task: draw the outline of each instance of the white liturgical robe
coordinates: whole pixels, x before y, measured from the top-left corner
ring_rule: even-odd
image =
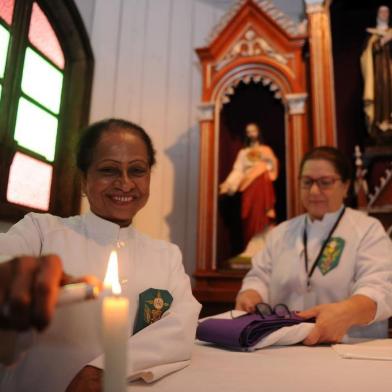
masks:
[[[91,213],[69,218],[61,218],[46,214],[29,213],[10,229],[8,233],[0,235],[0,256],[57,254],[61,257],[65,272],[74,276],[94,275],[103,280],[111,250],[118,248],[119,272],[124,296],[129,299],[131,328],[127,345],[127,376],[133,377],[146,369],[154,369],[149,380],[154,380],[168,373],[186,366],[190,360],[198,317],[201,306],[192,295],[189,277],[185,274],[178,246],[163,241],[154,240],[140,233],[131,227],[122,228]],[[49,392],[64,391],[78,371],[89,364],[103,369],[103,361],[100,332],[101,324],[101,301],[97,300],[59,307],[51,324],[43,333],[35,335],[35,342],[15,367],[0,370],[0,391],[32,391]],[[161,319],[131,336],[138,307],[139,294],[150,288],[166,290],[174,297],[172,303]]]
[[[341,247],[329,267],[324,270],[317,267],[310,279],[313,303],[306,304],[307,294],[307,274],[305,268],[303,233],[305,224],[305,215],[294,218],[279,225],[269,233],[264,250],[254,256],[252,268],[244,279],[241,290],[254,289],[262,296],[263,301],[271,304],[284,303],[292,310],[303,310],[315,305],[341,301],[355,294],[366,295],[377,303],[376,316],[370,325],[352,328],[349,332],[350,337],[387,337],[387,318],[392,316],[392,243],[379,221],[353,209],[347,208],[331,239]],[[334,224],[341,210],[326,214],[322,220],[308,221],[308,242],[309,270],[313,264],[322,246]]]

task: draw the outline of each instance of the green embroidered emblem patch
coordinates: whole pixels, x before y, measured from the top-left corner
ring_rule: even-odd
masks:
[[[345,245],[345,240],[339,237],[332,237],[329,241],[324,250],[318,262],[318,267],[321,273],[324,275],[328,273],[338,265]]]
[[[160,319],[165,312],[169,309],[173,299],[170,293],[166,290],[150,288],[139,294],[139,305],[134,328],[134,334],[151,324]]]

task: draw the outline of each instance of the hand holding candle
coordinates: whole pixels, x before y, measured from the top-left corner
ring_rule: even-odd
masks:
[[[112,295],[104,298],[103,303],[102,315],[103,329],[104,369],[104,392],[121,392],[126,391],[126,372],[127,350],[127,342],[130,332],[128,315],[129,309],[129,303],[127,298],[120,296],[121,292],[121,288],[118,275],[118,262],[117,253],[114,249],[110,255],[108,266],[104,282],[105,290],[111,289]]]

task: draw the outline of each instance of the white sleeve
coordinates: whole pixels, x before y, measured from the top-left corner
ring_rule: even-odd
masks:
[[[267,236],[266,245],[264,249],[256,254],[252,259],[252,266],[251,270],[247,273],[243,280],[242,285],[240,292],[250,289],[256,290],[260,294],[264,303],[269,301],[269,287],[272,268],[272,262],[273,258],[272,253],[272,249],[273,249],[271,233]]]
[[[0,258],[3,260],[22,255],[35,256],[39,256],[41,251],[42,237],[40,229],[33,215],[34,214],[27,214],[24,218],[11,227],[7,233],[0,233]]]
[[[373,224],[369,227],[358,248],[356,268],[354,279],[354,284],[352,290],[353,295],[359,294],[367,296],[377,303],[377,310],[376,315],[373,321],[377,321],[384,320],[392,316],[392,244],[380,222],[375,220]]]
[[[158,378],[163,376],[172,371],[169,367],[164,366],[173,363],[181,363],[190,359],[194,342],[198,318],[201,306],[192,295],[190,281],[189,277],[185,274],[181,258],[181,253],[177,247],[173,247],[171,281],[169,291],[173,298],[173,301],[170,308],[160,320],[148,326],[129,338],[127,345],[127,377],[132,378],[138,372],[145,369],[150,369],[156,367],[163,369],[160,373]],[[103,368],[103,354],[88,364],[99,368]],[[147,381],[156,381],[156,377]],[[187,363],[179,367],[180,368],[185,367]]]
[[[243,152],[245,150],[240,150],[237,156],[233,166],[232,170],[229,174],[224,182],[228,187],[228,192],[229,194],[233,194],[237,191],[242,180],[244,176],[244,166],[243,159],[244,161]]]

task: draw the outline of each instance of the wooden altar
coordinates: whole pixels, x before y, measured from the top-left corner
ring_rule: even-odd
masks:
[[[194,294],[206,306],[205,313],[223,310],[232,307],[245,271],[229,270],[217,258],[217,228],[220,139],[222,109],[240,84],[259,83],[266,87],[282,105],[284,121],[284,166],[280,170],[285,174],[285,198],[287,219],[301,212],[297,179],[300,161],[304,152],[314,145],[336,145],[335,97],[329,14],[329,3],[325,4],[323,0],[306,0],[307,21],[296,23],[274,6],[273,2],[266,0],[239,0],[213,32],[206,47],[197,49],[202,71],[202,101],[200,107],[200,166],[197,259]],[[268,106],[261,109],[268,112]]]
[[[202,97],[200,125],[200,166],[198,231],[196,282],[194,292],[199,301],[206,303],[212,303],[225,305],[233,302],[244,272],[226,270],[216,261],[216,230],[218,187],[218,170],[220,119],[220,113],[224,104],[229,101],[229,96],[234,93],[239,83],[263,83],[284,106],[285,142],[285,167],[280,169],[285,171],[287,195],[286,201],[288,218],[300,212],[300,202],[296,182],[300,159],[309,146],[311,137],[308,130],[308,103],[307,66],[303,54],[307,37],[298,25],[282,14],[268,2],[257,3],[250,0],[240,1],[213,34],[207,47],[197,49],[202,68]]]

